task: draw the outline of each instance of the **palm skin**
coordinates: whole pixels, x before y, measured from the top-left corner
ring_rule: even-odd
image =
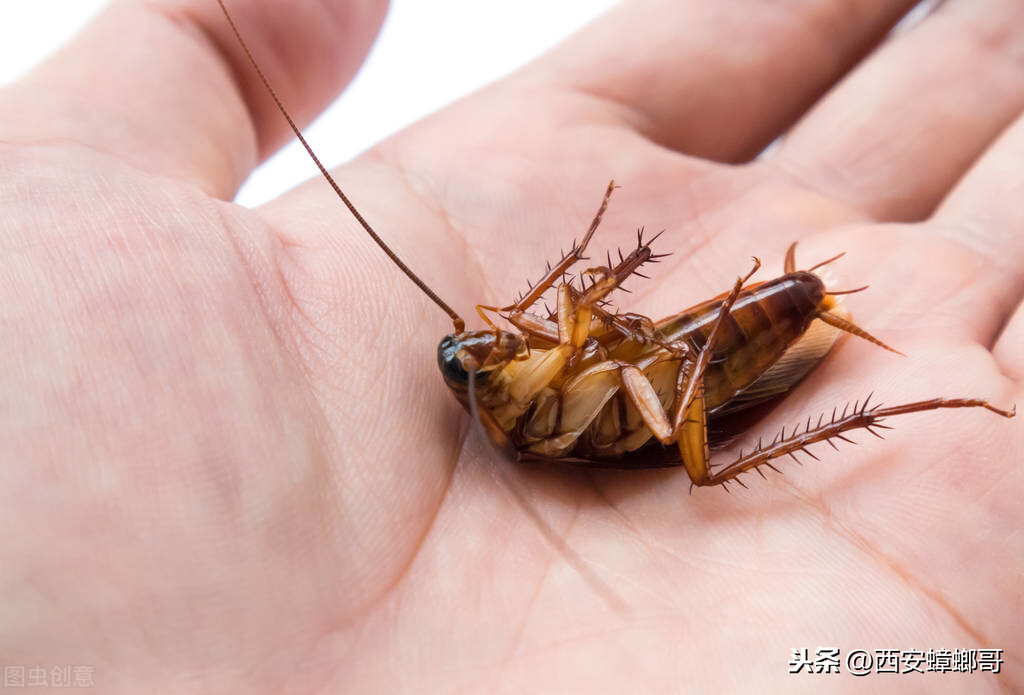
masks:
[[[71,90],[60,58],[0,101],[14,124],[4,146],[2,450],[2,661],[6,664],[90,664],[103,692],[243,692],[659,691],[716,688],[857,689],[864,679],[786,674],[793,648],[1004,648],[1003,674],[899,676],[901,687],[933,691],[1020,689],[1022,522],[1021,424],[978,410],[939,411],[892,420],[888,441],[813,450],[824,460],[749,481],[750,491],[694,490],[682,470],[604,473],[507,464],[480,442],[436,371],[434,350],[451,323],[370,243],[320,180],[253,212],[225,202],[255,156],[252,133],[268,148],[283,136],[216,15],[205,3],[184,4],[183,13],[219,36],[252,103],[254,132],[222,62],[208,87],[228,113],[202,125],[245,154],[196,160],[126,128],[123,135],[34,120],[25,95],[49,85]],[[725,290],[756,254],[767,263],[756,281],[780,272],[784,247],[796,239],[803,268],[843,250],[831,287],[872,286],[846,303],[860,324],[910,356],[902,359],[861,341],[846,340],[750,435],[767,434],[872,392],[889,404],[937,396],[978,396],[1004,407],[1020,400],[1024,247],[1019,242],[1022,126],[1010,126],[1024,102],[1024,82],[999,72],[1001,100],[968,125],[956,108],[936,116],[922,94],[913,134],[885,117],[906,94],[873,94],[879,103],[864,107],[871,63],[810,112],[773,155],[742,166],[846,70],[849,56],[775,104],[717,111],[716,62],[686,78],[672,76],[668,58],[656,58],[658,23],[648,26],[651,53],[633,63],[608,37],[627,22],[641,31],[665,7],[634,2],[535,65],[395,137],[337,173],[341,185],[400,254],[467,319],[474,303],[505,302],[587,226],[608,177],[620,182],[594,247],[629,245],[635,226],[668,230],[656,250],[675,254],[619,299],[620,307],[659,318]],[[354,69],[383,9],[367,2],[334,18],[352,40],[336,75],[309,74],[289,88],[299,114],[308,114]],[[554,549],[494,471],[504,466],[531,505],[626,605],[614,611]],[[880,70],[910,78],[920,71],[899,53],[938,16],[882,49]],[[992,86],[972,79],[935,85],[935,99],[955,103]],[[895,18],[866,11],[851,20],[869,46]],[[268,45],[250,5],[237,17],[257,53]],[[269,70],[279,87],[300,63],[294,48]],[[1021,21],[1021,12],[994,3],[986,22]],[[142,23],[141,9],[120,7],[107,23]],[[94,56],[99,28],[68,50]],[[720,17],[691,10],[709,31],[730,29]],[[807,58],[780,52],[775,74]],[[164,58],[155,72],[186,79]],[[336,53],[323,34],[310,50]],[[644,69],[664,82],[638,84]]]

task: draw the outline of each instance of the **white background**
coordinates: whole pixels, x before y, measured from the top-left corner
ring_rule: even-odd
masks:
[[[618,2],[615,0],[392,0],[388,17],[366,64],[342,96],[305,133],[328,167],[343,163],[379,140],[465,94],[528,62]],[[16,79],[39,61],[54,52],[106,5],[106,0],[0,0],[0,86]],[[237,197],[239,203],[251,206],[272,198],[315,174],[312,163],[294,142],[254,172]]]

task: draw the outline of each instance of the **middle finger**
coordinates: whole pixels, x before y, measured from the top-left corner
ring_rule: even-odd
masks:
[[[1024,106],[1024,79],[1020,70],[1024,56],[1024,5],[1018,0],[953,0],[905,35],[894,40],[849,76],[789,134],[771,163],[816,190],[843,201],[879,220],[916,220],[926,217],[974,160]]]

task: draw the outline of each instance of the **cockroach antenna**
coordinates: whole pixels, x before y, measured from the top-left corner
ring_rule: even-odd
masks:
[[[223,0],[217,0],[235,36],[255,71],[293,132],[321,173],[347,208],[371,238],[400,270],[415,283],[420,290],[452,318],[456,332],[462,332],[466,326],[464,320],[403,262],[399,256],[381,239],[345,194],[311,148],[256,61],[249,48],[239,31]]]

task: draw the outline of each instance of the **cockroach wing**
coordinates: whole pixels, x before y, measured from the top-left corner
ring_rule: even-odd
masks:
[[[808,374],[829,352],[842,332],[820,320],[815,319],[801,337],[789,346],[778,360],[746,388],[714,411],[714,416],[737,412],[767,401],[788,391]],[[841,311],[845,315],[849,314],[837,307],[833,312]]]

